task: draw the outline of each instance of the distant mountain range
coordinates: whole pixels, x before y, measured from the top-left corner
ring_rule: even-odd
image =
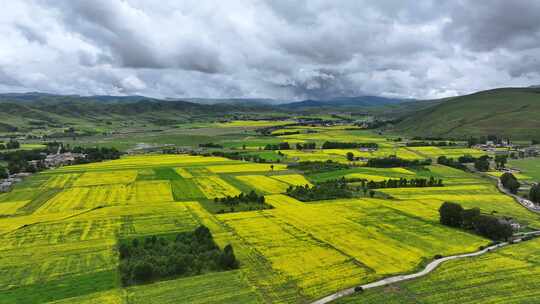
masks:
[[[301,101],[288,103],[279,105],[280,108],[295,109],[312,108],[329,107],[333,108],[340,107],[372,107],[392,105],[402,104],[403,103],[417,101],[412,99],[407,99],[389,98],[377,96],[359,96],[357,97],[339,97],[322,100],[316,100],[312,99]]]

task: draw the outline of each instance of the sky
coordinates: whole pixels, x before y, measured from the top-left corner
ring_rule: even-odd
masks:
[[[271,98],[285,100],[369,95],[427,99],[459,95],[497,87],[540,85],[540,1],[504,0],[403,1],[319,0],[293,1],[289,0],[245,1],[195,0],[19,0],[3,1],[0,19],[0,93],[33,91],[62,94],[101,95],[143,95],[155,97],[248,98]]]

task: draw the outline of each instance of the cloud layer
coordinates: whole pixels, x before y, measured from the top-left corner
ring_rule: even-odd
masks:
[[[258,97],[286,99],[320,98],[336,96],[375,95],[421,98],[436,98],[502,86],[521,86],[540,84],[540,2],[531,0],[507,1],[396,1],[326,1],[312,0],[222,1],[68,0],[21,0],[6,2],[0,14],[0,92],[25,91],[41,91],[65,94],[140,94],[159,97]]]

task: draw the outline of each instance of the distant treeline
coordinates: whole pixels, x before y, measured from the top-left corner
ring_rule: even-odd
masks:
[[[380,181],[376,181],[364,179],[350,178],[352,179],[346,179],[347,182],[360,182],[362,188],[372,189],[387,188],[393,188],[416,187],[440,187],[444,186],[442,179],[435,179],[433,176],[428,179],[424,178],[416,178],[408,179],[404,178],[396,179],[391,179]]]
[[[469,230],[471,230],[482,236],[495,240],[506,240],[513,235],[513,228],[508,221],[494,216],[481,214],[479,208],[465,209],[459,204],[450,202],[444,202],[439,209],[440,219],[440,223],[447,226]]]
[[[335,162],[331,160],[325,161],[305,161],[294,164],[289,164],[287,169],[298,170],[308,173],[311,173],[331,171],[337,170],[346,169],[350,168],[350,166],[346,164]]]
[[[215,156],[228,158],[234,160],[242,160],[254,162],[258,163],[262,163],[273,162],[272,160],[268,160],[259,156],[260,155],[252,154],[248,154],[240,152],[234,151],[235,152],[218,151],[214,151],[210,154],[205,154]],[[280,162],[279,158],[276,162]]]
[[[363,143],[343,142],[335,142],[327,141],[323,143],[322,148],[323,149],[349,149],[362,148],[377,149],[379,144],[375,143]]]
[[[406,146],[411,147],[432,146],[440,147],[449,146],[454,146],[458,145],[454,142],[450,141],[417,141],[413,142],[408,142],[407,141]]]
[[[431,165],[432,163],[431,159],[419,160],[408,160],[392,156],[388,157],[382,158],[373,158],[368,160],[366,164],[367,167],[385,168],[398,167],[414,167]]]
[[[223,148],[223,145],[219,144],[211,143],[202,143],[204,144],[199,144],[199,147],[206,148]]]
[[[441,156],[437,158],[437,163],[443,165],[444,165],[465,171],[469,171],[469,168],[464,164],[469,163],[473,163],[476,170],[484,172],[489,170],[489,156],[485,155],[478,158],[476,158],[470,155],[465,155],[460,157],[456,160],[453,158],[449,158],[445,156]]]
[[[118,247],[120,260],[119,269],[122,285],[127,286],[180,277],[192,276],[215,271],[222,271],[239,268],[232,246],[227,245],[222,252],[214,241],[211,233],[207,227],[201,226],[192,232],[186,232],[177,234],[174,240],[164,237],[149,236],[127,240],[121,240]]]
[[[106,160],[110,160],[119,159],[122,154],[120,151],[113,147],[109,148],[105,147],[99,148],[93,148],[75,147],[67,151],[70,152],[77,153],[86,154],[86,158],[80,159],[76,162],[80,164],[84,163],[99,162]]]

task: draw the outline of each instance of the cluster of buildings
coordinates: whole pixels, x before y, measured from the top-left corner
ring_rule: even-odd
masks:
[[[0,192],[6,192],[10,191],[13,186],[17,183],[21,181],[22,181],[23,178],[28,176],[32,174],[29,173],[19,173],[15,174],[9,175],[9,177],[5,179],[0,179]]]
[[[29,164],[34,166],[37,168],[41,167],[42,168],[52,168],[67,165],[75,164],[78,160],[86,158],[87,154],[67,152],[65,153],[48,154],[43,160],[33,160],[28,162]]]

